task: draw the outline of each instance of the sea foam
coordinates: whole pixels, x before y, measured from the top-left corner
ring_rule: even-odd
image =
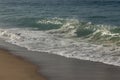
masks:
[[[56,30],[50,31],[42,31],[27,29],[21,29],[17,28],[15,29],[0,29],[0,38],[4,39],[7,42],[23,47],[27,48],[27,49],[32,51],[47,52],[51,54],[55,54],[63,56],[70,58],[74,58],[78,59],[94,61],[101,62],[118,66],[120,66],[120,47],[115,45],[110,46],[106,47],[102,45],[99,45],[86,42],[80,39],[73,38],[67,37],[63,37],[63,35],[58,33],[52,33]]]

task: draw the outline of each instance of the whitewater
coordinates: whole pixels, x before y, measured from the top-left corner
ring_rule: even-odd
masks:
[[[114,32],[114,34],[111,30],[116,30],[116,27],[112,28],[110,26],[100,25],[94,25],[90,22],[84,23],[86,22],[80,22],[79,20],[75,19],[69,19],[55,18],[51,18],[53,19],[48,19],[38,20],[36,23],[38,24],[62,26],[55,29],[45,30],[41,30],[29,28],[14,28],[0,29],[0,38],[6,41],[7,42],[23,47],[27,48],[29,50],[33,51],[46,52],[50,54],[55,54],[67,57],[68,58],[74,58],[78,59],[87,60],[98,62],[100,62],[117,66],[120,66],[120,48],[119,44],[120,40],[120,33],[118,32]],[[79,31],[79,35],[78,33]],[[97,34],[97,38],[96,36]],[[87,33],[88,32],[90,33]]]
[[[55,54],[67,57],[68,58],[73,58],[98,62],[100,62],[113,65],[120,66],[120,0],[0,0],[0,39],[2,39],[7,42],[22,47],[26,48],[31,51],[46,52],[50,54]]]

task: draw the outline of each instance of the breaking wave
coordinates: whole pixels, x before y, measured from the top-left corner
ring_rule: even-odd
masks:
[[[51,29],[44,29],[44,30],[37,28],[39,29],[24,29],[20,28],[4,29],[0,29],[0,38],[1,38],[10,43],[23,47],[27,48],[29,50],[35,51],[46,52],[54,54],[56,54],[67,57],[93,61],[101,62],[114,65],[120,66],[120,29],[119,27],[104,25],[97,25],[93,24],[90,22],[83,22],[76,19],[67,19],[57,18],[54,18],[50,19],[44,19],[36,21],[36,24],[44,25],[44,28],[49,25],[53,25],[55,27]],[[55,28],[56,27],[58,28]]]
[[[119,47],[120,43],[120,27],[107,25],[99,25],[93,24],[90,22],[83,22],[76,19],[67,19],[57,18],[54,18],[50,19],[40,20],[36,23],[41,24],[47,24],[51,25],[49,24],[55,25],[53,26],[57,28],[55,29],[56,28],[51,28],[52,30],[48,32],[53,33],[58,33],[63,34],[67,36],[72,37],[81,38],[88,39],[88,41],[95,42],[98,44],[98,43],[101,44],[101,43],[105,44],[105,43],[118,45]],[[58,26],[59,24],[59,28]],[[46,27],[45,25],[44,27]],[[54,29],[56,30],[53,30]]]

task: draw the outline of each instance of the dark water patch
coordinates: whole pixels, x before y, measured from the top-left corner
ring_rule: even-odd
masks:
[[[111,40],[110,41],[114,42],[119,41],[120,41],[120,37],[113,37],[109,39]]]
[[[77,37],[85,37],[89,35],[94,32],[92,29],[86,29],[82,28],[84,29],[78,29],[76,33],[77,35]]]
[[[120,28],[118,28],[120,27],[116,28],[109,30],[113,33],[120,33]]]
[[[39,23],[40,20],[46,20],[43,18],[23,18],[17,21],[20,23],[16,24],[19,26],[28,27],[34,28],[32,29],[37,28],[39,30],[46,30],[57,29],[61,27],[61,24],[48,23],[44,22],[43,23]]]
[[[94,1],[89,1],[89,4],[97,5],[102,6],[111,5],[116,4],[114,5],[119,5],[120,3],[120,1],[116,1],[110,0],[112,1],[108,0],[92,0]]]
[[[98,18],[96,19],[101,18],[108,18],[105,16],[97,16],[93,15],[95,16],[90,16],[87,18]]]

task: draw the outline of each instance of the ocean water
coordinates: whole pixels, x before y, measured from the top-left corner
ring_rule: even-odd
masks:
[[[27,48],[29,50],[43,52],[47,52],[51,54],[55,54],[63,56],[70,58],[74,58],[93,61],[101,62],[118,66],[120,66],[120,0],[43,0],[0,0],[0,38],[4,39],[7,42],[23,47]]]

